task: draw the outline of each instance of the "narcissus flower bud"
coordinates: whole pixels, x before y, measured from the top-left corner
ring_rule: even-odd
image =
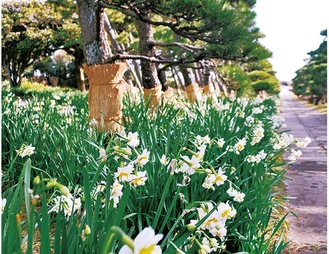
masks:
[[[89,236],[91,234],[91,230],[89,226],[89,225],[86,224],[84,231],[84,235],[87,236]]]
[[[186,226],[189,232],[190,231],[194,231],[196,228],[197,227],[193,224],[191,223]]]
[[[63,195],[67,197],[70,197],[71,195],[68,188],[65,186],[61,184],[57,183],[57,185],[56,185],[59,190],[61,193]]]
[[[46,184],[46,188],[49,189],[50,189],[56,186],[57,184],[57,180],[56,179],[52,179]]]
[[[40,181],[40,176],[36,176],[33,181],[34,186],[35,185],[39,185],[41,180]]]

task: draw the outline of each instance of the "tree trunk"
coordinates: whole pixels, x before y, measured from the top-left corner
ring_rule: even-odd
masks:
[[[110,50],[104,29],[104,25],[102,28],[102,24],[105,20],[105,14],[103,9],[98,3],[98,1],[94,0],[89,1],[83,0],[78,0],[79,14],[80,21],[82,33],[83,49],[86,62],[89,66],[106,62],[110,56]]]
[[[90,85],[88,101],[90,114],[90,117],[98,121],[98,130],[107,130],[112,133],[121,131],[123,128],[122,101],[125,90],[126,83],[123,79],[123,74],[127,69],[128,65],[122,62],[117,64],[105,64],[93,66],[85,66],[84,68],[89,78]]]
[[[186,68],[182,67],[184,68],[180,68],[184,78],[185,86],[188,99],[190,103],[195,103],[193,102],[201,100],[201,95],[202,97],[198,83],[196,83],[194,74],[190,68]]]
[[[15,66],[12,65],[14,65],[14,61],[10,59],[7,64],[6,66],[8,71],[8,75],[11,87],[19,87],[21,83],[21,77],[20,79],[19,74]]]
[[[181,75],[179,75],[180,73],[177,68],[178,67],[175,66],[171,67],[172,73],[175,80],[177,89],[179,90],[179,85],[181,85],[183,91],[185,91],[185,87],[184,78],[183,79]]]
[[[202,70],[201,67],[202,67],[200,63],[196,63],[194,64],[196,69],[195,68],[194,74],[195,72],[196,82],[196,83],[201,84],[203,84],[204,83],[202,71],[200,70]]]
[[[124,45],[120,45],[117,40],[116,38],[117,34],[115,28],[114,30],[106,14],[105,16],[104,22],[106,33],[107,31],[110,40],[113,51],[117,53],[122,53],[126,51]],[[141,76],[138,63],[136,63],[136,60],[131,60],[133,61],[125,60],[128,65],[130,69],[131,74],[133,75],[138,87],[142,93],[141,80]],[[127,83],[131,83],[133,86],[132,82],[129,82],[130,74],[128,70],[125,74],[125,78],[127,82]]]
[[[205,67],[205,71],[203,75],[203,81],[204,79],[203,88],[203,93],[211,97],[212,97],[215,101],[216,97],[214,89],[214,86],[212,80],[211,75],[213,71],[208,67]]]
[[[135,24],[137,31],[139,35],[139,51],[140,55],[144,55],[150,57],[154,57],[155,55],[155,47],[151,44],[153,40],[153,34],[152,27],[151,25],[141,21],[137,20],[135,20]],[[158,77],[156,63],[148,61],[142,60],[141,59],[142,80],[142,84],[144,88],[149,89],[155,88],[156,86],[161,85],[160,81]]]
[[[158,76],[162,86],[162,90],[163,92],[167,90],[168,90],[169,87],[167,83],[166,72],[165,70],[162,70],[158,71]]]
[[[79,90],[82,91],[86,91],[86,85],[84,73],[83,67],[80,65],[81,66],[76,66],[76,79],[78,87]]]
[[[160,103],[161,98],[162,94],[161,87],[161,83],[158,77],[157,68],[156,63],[148,61],[142,60],[141,59],[142,82],[144,89],[144,98],[147,99],[150,107],[155,106]],[[153,40],[153,35],[152,26],[149,24],[135,19],[135,26],[137,31],[139,35],[139,53],[146,56],[151,57],[155,57],[155,48],[152,44]],[[147,15],[150,16],[150,13]]]
[[[73,56],[74,56],[74,61],[76,77],[76,80],[78,88],[80,91],[84,91],[86,90],[85,79],[84,73],[82,65],[83,61],[83,51],[80,50],[82,49],[76,49],[76,50]]]
[[[105,64],[111,56],[110,48],[107,39],[105,29],[106,15],[103,9],[99,5],[97,0],[78,0],[79,14],[82,33],[83,51],[87,64],[84,68],[88,76],[90,85],[88,101],[90,116],[98,121],[98,130],[106,130],[112,133],[121,131],[123,129],[122,108],[122,101],[125,83],[123,79],[123,75],[127,68],[124,63],[116,64]]]
[[[224,94],[225,97],[229,96],[228,95],[227,88],[228,84],[224,78],[217,72],[215,73],[219,88],[221,89]]]

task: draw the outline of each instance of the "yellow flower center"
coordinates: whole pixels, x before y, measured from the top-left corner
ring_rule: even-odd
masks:
[[[143,184],[144,182],[142,178],[137,178],[133,180],[132,179],[132,184],[136,186],[139,186]]]
[[[243,145],[239,143],[237,146],[237,150],[241,151],[243,149]]]
[[[140,165],[144,162],[145,159],[147,162],[148,157],[146,156],[141,156],[138,160],[137,162],[139,166]]]
[[[222,176],[218,175],[215,180],[215,182],[223,181],[223,180]]]
[[[128,177],[130,175],[128,173],[124,172],[120,172],[119,177],[120,178]]]
[[[209,225],[213,222],[216,223],[219,221],[215,218],[212,218],[206,221],[206,226],[211,226]]]
[[[146,248],[142,248],[139,253],[140,254],[151,254],[155,247],[155,244],[154,244],[150,245],[150,246]]]
[[[227,209],[226,210],[221,213],[223,214],[221,214],[223,218],[229,218],[230,216],[230,211],[231,210]]]

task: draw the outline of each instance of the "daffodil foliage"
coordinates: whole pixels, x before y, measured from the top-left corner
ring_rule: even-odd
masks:
[[[192,105],[185,98],[177,97],[174,103],[165,104],[149,111],[142,97],[127,98],[123,109],[125,131],[111,135],[97,130],[98,122],[88,117],[87,94],[79,92],[64,92],[58,89],[44,90],[38,92],[24,91],[15,93],[3,90],[2,137],[2,248],[3,252],[32,253],[34,246],[39,245],[43,252],[68,253],[230,253],[240,252],[259,253],[281,253],[286,244],[281,237],[272,241],[275,234],[282,234],[284,217],[272,216],[272,211],[283,205],[275,196],[275,185],[283,180],[284,172],[279,166],[284,164],[280,159],[283,152],[290,152],[289,160],[293,162],[302,155],[302,151],[311,141],[309,137],[295,139],[289,132],[279,132],[284,120],[276,116],[277,110],[275,98],[256,99],[244,98],[205,98]],[[34,237],[37,230],[40,237]]]

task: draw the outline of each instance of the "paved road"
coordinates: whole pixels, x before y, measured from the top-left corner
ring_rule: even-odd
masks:
[[[306,149],[302,149],[303,153],[302,157],[292,164],[287,167],[286,177],[292,180],[285,180],[287,196],[295,198],[288,201],[288,207],[299,216],[297,218],[291,215],[288,219],[290,223],[289,240],[304,245],[312,245],[309,251],[305,251],[300,253],[326,253],[323,249],[326,249],[327,243],[327,115],[320,113],[305,106],[301,102],[297,101],[294,94],[290,91],[288,86],[281,86],[280,97],[282,101],[281,115],[285,118],[287,127],[295,137],[302,138],[309,136],[313,140]],[[314,251],[314,246],[322,246],[322,250]]]

